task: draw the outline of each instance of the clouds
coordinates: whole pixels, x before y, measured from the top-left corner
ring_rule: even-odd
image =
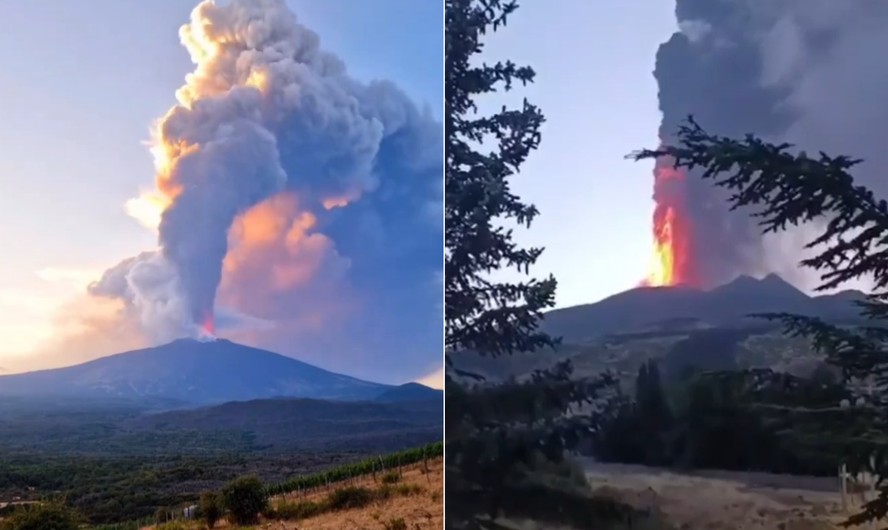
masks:
[[[693,113],[700,123],[717,134],[740,136],[751,132],[777,142],[788,141],[810,152],[824,151],[862,157],[868,160],[855,175],[882,195],[888,194],[888,183],[880,174],[888,159],[882,144],[888,122],[888,108],[881,99],[888,88],[888,66],[877,55],[888,43],[888,3],[871,0],[832,2],[828,0],[771,2],[764,0],[717,1],[677,0],[676,15],[681,29],[658,52],[656,69],[663,120],[661,131],[667,138],[685,116]],[[811,287],[815,281],[799,272],[796,266],[806,234],[797,232],[763,240],[754,222],[742,214],[728,214],[722,192],[692,177],[682,189],[692,220],[697,261],[706,285],[721,283],[740,273],[757,274],[778,270],[799,285]]]
[[[120,303],[118,314],[153,343],[195,333],[206,316],[215,314],[218,332],[234,339],[305,357],[328,368],[354,372],[354,359],[377,366],[372,376],[386,380],[393,369],[426,373],[429,360],[441,357],[440,289],[432,281],[442,268],[442,125],[390,81],[361,82],[351,77],[342,59],[322,48],[320,36],[302,25],[282,0],[234,0],[223,5],[203,1],[179,33],[196,66],[176,94],[177,103],[155,125],[151,150],[155,158],[156,186],[126,204],[128,213],[157,233],[159,248],[127,259],[106,271],[88,290],[91,296]]]

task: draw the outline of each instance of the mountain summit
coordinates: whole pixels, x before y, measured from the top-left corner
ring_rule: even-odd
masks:
[[[164,345],[112,355],[70,367],[0,376],[0,395],[19,395],[23,396],[50,395],[97,398],[154,399],[171,400],[189,404],[203,404],[286,396],[291,397],[338,400],[372,400],[389,390],[391,386],[366,381],[325,370],[289,357],[225,340],[203,341],[180,339]]]
[[[640,287],[616,294],[598,302],[554,310],[545,314],[543,324],[544,331],[567,340],[583,340],[607,334],[641,331],[675,322],[694,322],[717,326],[735,326],[747,321],[747,316],[754,313],[783,312],[814,316],[834,321],[845,321],[857,318],[859,309],[849,302],[863,298],[863,293],[849,291],[823,296],[809,296],[774,273],[761,279],[742,275],[731,282],[710,290],[695,289],[685,286],[663,287]]]

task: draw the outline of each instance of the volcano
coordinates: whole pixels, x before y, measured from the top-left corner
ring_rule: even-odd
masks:
[[[394,387],[331,372],[286,356],[220,339],[209,341],[182,339],[160,346],[121,353],[70,367],[0,376],[0,396],[66,396],[90,398],[119,398],[135,400],[160,400],[190,404],[206,404],[278,397],[286,397],[349,401],[371,400],[388,392]]]
[[[731,282],[709,290],[683,285],[652,287],[644,286],[619,293],[597,302],[554,310],[545,314],[542,326],[546,332],[569,341],[581,341],[610,334],[638,332],[670,326],[741,327],[763,323],[748,316],[755,313],[782,312],[818,317],[835,322],[854,322],[859,316],[859,308],[852,302],[863,299],[864,295],[857,291],[846,291],[831,295],[809,296],[775,274],[759,279],[742,275]]]

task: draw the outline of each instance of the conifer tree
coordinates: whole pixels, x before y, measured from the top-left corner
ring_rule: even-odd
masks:
[[[512,517],[588,525],[601,516],[612,516],[619,508],[610,503],[593,501],[569,484],[562,487],[533,480],[539,467],[554,467],[563,462],[565,452],[596,428],[593,414],[577,412],[577,405],[592,406],[595,396],[611,387],[611,378],[574,381],[570,363],[560,363],[521,382],[492,384],[462,370],[452,359],[453,352],[469,351],[491,358],[519,352],[549,353],[558,342],[538,328],[543,310],[553,306],[556,282],[551,276],[543,280],[504,281],[493,274],[507,268],[527,276],[543,249],[521,247],[513,238],[513,225],[528,228],[539,211],[510,191],[509,181],[540,142],[541,110],[525,100],[518,108],[485,113],[476,106],[479,97],[533,82],[534,70],[508,61],[492,63],[479,62],[485,36],[502,28],[517,6],[514,0],[446,0],[446,28],[445,307],[447,361],[446,398],[446,471],[447,525],[452,528],[501,528],[499,518]],[[470,375],[477,383],[465,382]]]
[[[855,184],[851,171],[861,160],[821,153],[812,159],[789,143],[772,144],[751,134],[740,140],[709,134],[691,117],[679,129],[674,143],[655,150],[642,150],[628,156],[636,160],[664,158],[683,169],[730,191],[730,209],[751,208],[764,233],[776,233],[807,222],[819,231],[805,246],[812,253],[799,264],[820,274],[819,292],[839,287],[849,280],[868,276],[874,289],[860,304],[862,324],[854,327],[841,326],[815,318],[790,314],[766,314],[758,316],[782,322],[790,335],[810,337],[814,348],[826,354],[828,362],[841,368],[851,407],[801,394],[797,379],[770,372],[753,374],[760,413],[780,415],[791,424],[790,434],[819,431],[816,443],[825,445],[857,464],[875,453],[884,455],[888,440],[888,279],[888,204],[864,186]],[[885,518],[888,513],[888,484],[882,484],[879,498],[865,505],[863,512],[850,517],[848,525]],[[878,475],[888,475],[884,457],[879,459]]]

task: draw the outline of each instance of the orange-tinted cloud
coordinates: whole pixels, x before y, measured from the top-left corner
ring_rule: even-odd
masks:
[[[33,350],[27,354],[4,361],[4,365],[11,371],[24,371],[73,365],[111,354],[148,346],[151,342],[141,329],[137,316],[130,311],[122,300],[84,294],[73,298],[59,308],[53,319],[54,333],[51,338],[37,344]]]
[[[346,300],[342,298],[342,281],[350,264],[349,260],[339,255],[332,240],[317,230],[318,221],[314,214],[301,208],[298,197],[293,193],[281,193],[253,207],[236,220],[229,233],[229,250],[223,262],[223,276],[218,298],[219,303],[258,317],[274,321],[285,321],[299,329],[323,328],[326,322],[348,310]],[[332,305],[329,299],[338,294],[340,298]],[[298,322],[291,321],[298,316]]]

